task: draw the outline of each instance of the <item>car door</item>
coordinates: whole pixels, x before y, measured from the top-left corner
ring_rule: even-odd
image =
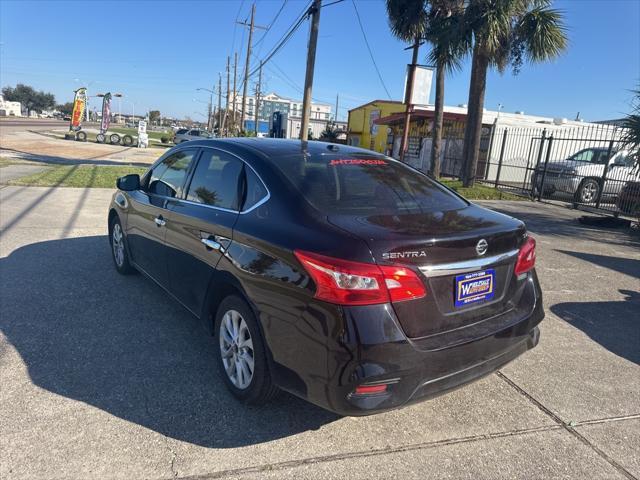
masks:
[[[239,214],[239,189],[244,163],[237,157],[220,149],[205,147],[202,151],[183,198],[170,201],[166,228],[167,262],[170,288],[182,303],[194,313],[199,314],[203,302],[214,271],[221,257],[233,238],[233,228]]]
[[[633,165],[634,167],[634,158],[626,151],[621,151],[612,156],[608,168],[607,175],[603,192],[609,195],[618,195],[621,191],[623,187],[627,182],[635,179]]]
[[[133,262],[142,270],[163,286],[167,286],[166,250],[165,249],[166,219],[168,211],[168,201],[181,195],[196,155],[197,149],[183,149],[167,157],[150,170],[143,180],[140,190],[130,193],[130,208],[127,220],[127,238]]]

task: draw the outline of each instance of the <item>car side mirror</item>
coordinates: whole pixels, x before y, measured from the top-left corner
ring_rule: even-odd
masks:
[[[117,179],[116,184],[117,188],[123,191],[134,191],[140,189],[140,176],[137,174],[131,174],[124,176]]]

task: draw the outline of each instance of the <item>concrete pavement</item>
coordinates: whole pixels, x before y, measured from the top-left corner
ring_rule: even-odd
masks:
[[[213,366],[214,346],[195,319],[151,282],[140,276],[122,277],[113,269],[106,232],[106,211],[111,191],[98,189],[3,187],[0,196],[0,478],[337,478],[629,478],[640,477],[640,246],[639,237],[620,231],[582,227],[575,220],[576,212],[552,206],[518,202],[486,202],[490,207],[524,218],[538,241],[538,271],[544,291],[547,313],[539,346],[496,374],[445,396],[397,411],[363,418],[341,418],[284,393],[264,407],[242,407],[227,393]]]

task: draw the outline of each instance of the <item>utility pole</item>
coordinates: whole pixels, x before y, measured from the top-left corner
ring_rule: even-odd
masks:
[[[233,123],[232,127],[233,131],[233,134],[235,134],[236,125],[237,97],[237,90],[236,86],[237,80],[237,63],[238,59],[237,56],[237,52],[234,52],[234,68],[233,91],[233,108],[232,112],[233,116]]]
[[[412,109],[411,101],[413,96],[413,91],[415,71],[417,62],[420,43],[419,42],[419,38],[416,38],[413,47],[412,62],[410,66],[407,81],[407,86],[405,94],[405,102],[406,106],[404,128],[400,148],[400,161],[404,161],[404,159],[407,148],[410,124],[410,117]]]
[[[259,77],[258,82],[256,85],[256,102],[255,109],[256,107],[255,114],[255,133],[257,138],[259,127],[259,112],[260,104],[261,90],[262,68],[262,61],[259,67]]]
[[[339,99],[339,94],[337,94],[336,97],[335,113],[334,118],[334,123],[337,123],[338,119],[338,115]]]
[[[246,57],[244,77],[243,92],[240,124],[240,130],[244,131],[244,124],[246,108],[246,100],[249,76],[253,32],[255,28],[266,30],[266,27],[258,26],[254,24],[255,16],[255,3],[253,3],[251,12],[250,23],[242,22],[236,22],[239,24],[249,27],[249,32]]]
[[[221,73],[219,73],[218,92],[218,135],[221,136],[222,120],[222,110],[221,106],[222,98],[222,78]]]
[[[321,0],[314,0],[312,5],[309,10],[311,17],[311,27],[308,48],[303,101],[302,123],[301,126],[300,138],[303,142],[308,140],[308,133],[310,113],[312,97],[312,91],[316,51],[319,26],[320,16]]]
[[[227,58],[227,64],[226,71],[227,75],[226,96],[226,103],[224,116],[223,120],[223,124],[224,136],[228,136],[227,133],[228,128],[227,123],[227,118],[229,110],[230,102],[230,55]]]

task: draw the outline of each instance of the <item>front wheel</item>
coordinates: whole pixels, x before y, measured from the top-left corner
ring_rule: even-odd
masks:
[[[592,179],[585,179],[581,184],[576,193],[576,199],[578,202],[587,204],[596,202],[600,189],[600,185],[596,180]]]
[[[127,275],[135,272],[135,271],[130,262],[126,246],[126,241],[120,221],[116,215],[110,224],[110,240],[112,256],[116,268],[119,274]]]
[[[235,397],[248,404],[264,404],[273,397],[277,391],[277,387],[273,384],[268,367],[265,347],[256,318],[248,304],[239,297],[233,295],[224,299],[217,310],[214,329],[218,351],[216,357],[220,372],[228,388]]]

